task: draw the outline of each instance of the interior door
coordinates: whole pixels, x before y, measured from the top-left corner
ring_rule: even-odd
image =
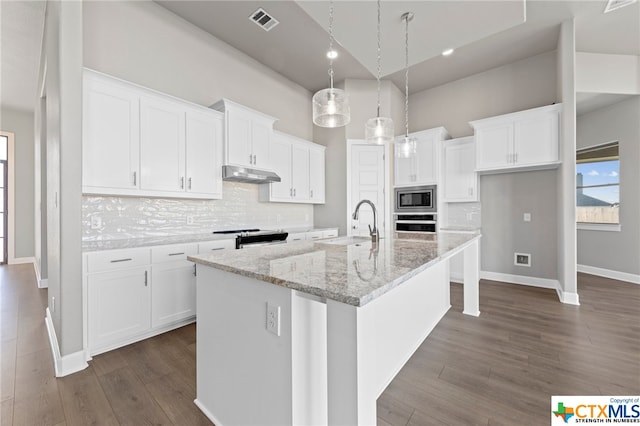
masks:
[[[385,186],[384,146],[378,146],[353,144],[351,148],[351,164],[350,175],[351,179],[350,198],[350,212],[353,213],[358,202],[364,199],[370,200],[377,207],[378,225],[380,234],[384,233],[385,204],[384,200]],[[361,205],[359,212],[359,220],[351,220],[349,234],[357,236],[369,236],[369,225],[373,226],[373,209],[368,205]]]

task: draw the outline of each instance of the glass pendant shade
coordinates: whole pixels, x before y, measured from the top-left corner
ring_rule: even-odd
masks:
[[[417,142],[415,138],[406,136],[396,141],[395,146],[395,154],[397,158],[403,158],[405,159],[410,158],[416,154],[417,148]]]
[[[334,128],[344,126],[350,122],[350,108],[347,94],[344,90],[331,87],[326,89],[321,90],[315,93],[312,99],[313,117],[313,123],[321,127]]]
[[[383,117],[378,117],[367,120],[365,128],[365,139],[369,142],[375,144],[382,145],[386,143],[392,143],[394,140],[394,125],[392,119]]]

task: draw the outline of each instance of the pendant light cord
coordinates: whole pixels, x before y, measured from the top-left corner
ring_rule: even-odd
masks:
[[[332,90],[334,85],[333,82],[334,78],[333,63],[334,58],[333,51],[333,45],[334,41],[333,32],[333,21],[334,7],[333,0],[331,0],[330,4],[329,17],[329,71],[330,83],[330,87]]]
[[[409,77],[409,25],[410,15],[406,14],[405,19],[405,83],[405,135],[407,139],[409,135],[409,115],[408,111],[409,107],[409,87],[408,83]]]
[[[381,78],[381,0],[378,0],[377,3],[377,117],[380,118],[380,106]]]

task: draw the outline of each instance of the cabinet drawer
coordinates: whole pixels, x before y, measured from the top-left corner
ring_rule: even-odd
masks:
[[[287,238],[287,242],[298,241],[302,241],[306,240],[306,234],[305,232],[301,232],[299,233],[289,233]]]
[[[198,244],[198,254],[205,254],[211,252],[227,249],[235,249],[235,239],[226,239],[224,240],[220,240],[204,242]]]
[[[322,231],[322,238],[334,238],[338,236],[338,231],[339,230],[336,229],[332,230]]]
[[[153,264],[157,263],[186,260],[187,256],[197,254],[197,244],[194,243],[190,244],[181,244],[151,248],[151,256]]]
[[[87,256],[87,273],[124,269],[150,264],[150,249],[136,249],[118,250],[90,253]]]
[[[315,240],[322,239],[323,237],[323,231],[315,231],[311,232],[307,232],[306,237],[307,240]]]

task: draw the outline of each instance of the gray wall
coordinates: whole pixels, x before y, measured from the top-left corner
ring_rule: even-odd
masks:
[[[557,278],[557,254],[556,171],[525,172],[482,176],[480,180],[480,194],[482,206],[481,220],[483,237],[481,246],[482,270],[493,272],[553,279]],[[556,52],[548,52],[421,92],[410,96],[410,130],[414,131],[441,126],[446,127],[453,138],[473,135],[473,131],[468,122],[474,120],[550,104],[556,101]],[[513,257],[516,251],[530,253],[532,260],[532,268],[514,266]],[[523,220],[523,212],[532,213],[532,222],[526,224]]]
[[[131,2],[91,1],[84,4],[84,66],[202,105],[208,106],[224,97],[280,119],[275,124],[276,129],[310,140],[313,134],[311,115],[311,93],[305,89],[216,38],[192,25],[153,2]]]
[[[616,140],[619,140],[620,168],[620,216],[621,232],[577,230],[577,252],[578,264],[632,274],[640,275],[640,102],[640,96],[636,96],[622,102],[579,116],[577,120],[577,145],[578,149]]]
[[[14,133],[14,137],[15,204],[14,221],[15,219],[14,240],[8,244],[14,244],[14,258],[34,257],[34,253],[34,162],[34,117],[32,113],[24,111],[20,111],[3,107],[0,113],[0,130]]]

